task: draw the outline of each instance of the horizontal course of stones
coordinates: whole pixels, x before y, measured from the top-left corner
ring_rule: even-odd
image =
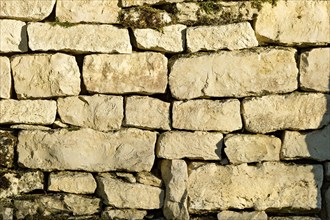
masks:
[[[0,219],[146,219],[291,220],[325,220],[330,218],[330,40],[330,1],[276,1],[128,0],[23,0],[19,1],[1,0],[0,13]]]

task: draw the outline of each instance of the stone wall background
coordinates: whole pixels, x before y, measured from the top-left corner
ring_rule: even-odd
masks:
[[[330,219],[330,46],[330,2],[325,0],[273,1],[131,0],[1,0],[0,17],[0,219],[138,219],[301,220]]]

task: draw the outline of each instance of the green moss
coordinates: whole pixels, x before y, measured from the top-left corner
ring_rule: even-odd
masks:
[[[199,2],[198,4],[200,8],[200,10],[202,10],[207,14],[214,14],[220,10],[221,9],[219,5],[217,3],[210,1],[206,2]]]
[[[49,22],[50,25],[55,26],[57,25],[65,28],[71,27],[76,25],[78,24],[75,24],[67,22],[60,22],[56,17],[55,22]]]
[[[251,0],[252,6],[258,9],[259,10],[261,10],[262,6],[262,4],[267,2],[273,5],[274,6],[277,4],[275,3],[279,0]]]

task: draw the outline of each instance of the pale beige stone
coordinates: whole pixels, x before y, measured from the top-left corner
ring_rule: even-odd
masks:
[[[0,53],[25,52],[28,51],[27,35],[26,24],[25,22],[13,20],[1,19],[0,22],[0,31],[1,35],[0,42]],[[1,5],[2,3],[4,1],[1,1]]]
[[[17,149],[19,156],[18,160],[21,165],[30,168],[38,168],[44,170],[84,170],[94,172],[100,172],[116,170],[124,170],[136,172],[145,171],[150,171],[154,162],[154,148],[157,134],[154,132],[135,129],[124,129],[117,132],[109,133],[105,133],[89,129],[74,130],[70,131],[65,129],[57,130],[51,133],[43,131],[22,131],[19,135],[19,142]]]
[[[326,162],[324,165],[325,178],[329,180],[330,180],[330,162]]]
[[[74,56],[72,56],[60,53],[54,54],[21,55],[14,57],[11,62],[15,91],[19,99],[34,98],[41,98],[57,96],[78,95],[80,91],[80,72]]]
[[[108,173],[104,173],[100,174],[96,177],[98,184],[97,194],[103,199],[103,201],[106,205],[110,205],[119,208],[142,209],[159,209],[163,207],[164,191],[157,187],[150,186],[137,183],[134,184],[130,183],[125,183]]]
[[[68,194],[64,196],[63,201],[67,209],[72,212],[73,215],[89,215],[94,214],[99,212],[101,208],[100,206],[101,202],[101,199],[97,198],[93,198],[84,196],[71,194]]]
[[[141,173],[137,173],[136,178],[137,182],[141,183],[141,184],[153,186],[160,187],[162,187],[163,184],[162,179],[161,179],[149,172],[139,172]]]
[[[121,5],[124,7],[139,6],[141,6],[145,4],[151,4],[149,5],[160,3],[171,3],[182,2],[185,0],[119,0],[121,1]]]
[[[79,24],[67,27],[56,23],[30,23],[27,28],[29,39],[29,46],[32,51],[63,51],[75,53],[86,53],[90,52],[109,53],[131,53],[132,49],[129,37],[128,30],[109,25]]]
[[[30,125],[22,124],[18,124],[16,125],[11,125],[10,127],[11,129],[26,130],[50,130],[51,128],[46,126],[36,125]]]
[[[223,136],[221,133],[195,132],[170,131],[171,132],[166,132],[160,135],[157,145],[157,156],[161,158],[172,159],[176,159],[187,158],[191,159],[214,160],[221,160],[221,152],[223,145]]]
[[[8,199],[0,199],[0,219],[7,220],[13,220],[14,212],[12,201]]]
[[[167,60],[165,56],[159,53],[147,52],[143,53],[135,53],[128,55],[110,55],[106,54],[98,55],[89,55],[85,57],[83,68],[83,77],[85,85],[88,91],[96,93],[113,93],[117,94],[128,93],[140,93],[144,94],[163,93],[165,92],[167,84]]]
[[[0,124],[18,124],[22,123],[29,124],[51,124],[55,121],[56,111],[56,102],[49,100],[23,100],[19,101],[10,99],[11,100],[0,100]]]
[[[131,173],[115,172],[117,173],[115,173],[118,178],[126,182],[131,183],[136,183],[137,180],[136,180],[135,176]]]
[[[319,128],[330,122],[329,112],[330,108],[330,95],[311,93],[293,93],[288,95],[272,95],[254,98],[248,98],[243,101],[242,113],[245,124],[245,128],[249,131],[259,133],[265,133],[280,130],[288,129],[293,130],[302,130]]]
[[[218,214],[217,216],[218,220],[239,220],[237,219],[246,220],[267,220],[268,218],[267,214],[263,211],[244,212],[228,211],[223,211],[219,213]]]
[[[330,48],[321,48],[317,49],[313,49],[310,51],[302,53],[300,57],[300,87],[304,90],[308,90],[324,92],[329,92],[330,90]]]
[[[0,88],[0,98],[2,98],[9,99],[11,96],[11,92],[12,84],[11,79],[12,81],[11,72],[10,62],[9,58],[1,56],[0,57],[0,83],[1,81]]]
[[[237,166],[223,166],[212,163],[207,164],[193,163],[189,177],[188,192],[190,204],[189,205],[190,213],[195,213],[205,211],[225,210],[229,208],[241,209],[252,208],[258,211],[267,210],[284,212],[303,211],[317,213],[321,208],[321,200],[320,189],[322,185],[323,177],[323,169],[321,165],[293,165],[276,162],[265,162],[256,166],[250,166],[246,164],[242,164]]]
[[[196,22],[198,19],[197,12],[199,9],[199,8],[198,4],[191,2],[182,2],[184,3],[180,3],[176,4],[176,9],[177,7],[178,12],[176,16],[179,22],[183,22],[184,23],[194,21],[192,22]]]
[[[77,126],[91,128],[97,130],[103,131],[116,130],[120,129],[122,123],[123,117],[123,97],[117,96],[94,95],[92,96],[83,96],[60,98],[57,100],[58,106],[58,112],[61,120],[65,123]]]
[[[281,139],[277,138],[277,137],[258,134],[257,135],[243,134],[236,135],[227,135],[224,141],[225,148],[225,152],[231,164],[235,164],[256,162],[263,161],[279,161],[280,159],[281,143]]]
[[[232,99],[227,101],[209,100],[192,100],[184,102],[180,101],[174,103],[172,112],[173,116],[173,127],[178,129],[193,130],[201,130],[205,131],[210,130],[214,131],[229,132],[236,130],[242,129],[242,124],[240,112],[240,104],[239,100]]]
[[[170,103],[164,102],[158,99],[142,96],[132,96],[126,98],[125,117],[125,124],[129,126],[133,126],[143,128],[151,129],[155,129],[170,130]]]
[[[273,93],[283,93],[290,92],[298,88],[298,84],[297,80],[298,74],[295,58],[295,50],[282,48],[258,48],[252,51],[248,50],[234,51],[222,51],[217,53],[200,55],[177,59],[172,62],[169,80],[170,87],[172,95],[178,99],[188,99],[207,96],[214,97],[240,97]]]
[[[108,220],[117,219],[123,219],[134,220],[138,220],[145,219],[143,218],[147,215],[147,211],[146,210],[128,209],[112,209],[107,207],[102,213],[102,219]]]
[[[58,120],[54,120],[56,121],[53,123],[54,128],[68,128],[69,126],[69,125],[64,123],[60,120],[56,119]]]
[[[289,45],[298,45],[325,44],[330,42],[330,19],[329,15],[330,11],[330,1],[312,1],[306,0],[292,1],[278,0],[275,6],[266,1],[262,6],[262,8],[257,17],[255,25],[255,29],[260,42],[276,42]]]

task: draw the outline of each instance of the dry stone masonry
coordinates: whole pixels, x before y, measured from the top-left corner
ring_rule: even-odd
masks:
[[[108,220],[112,219],[143,220],[330,220],[330,1],[326,0],[76,0],[0,0],[0,220]]]

